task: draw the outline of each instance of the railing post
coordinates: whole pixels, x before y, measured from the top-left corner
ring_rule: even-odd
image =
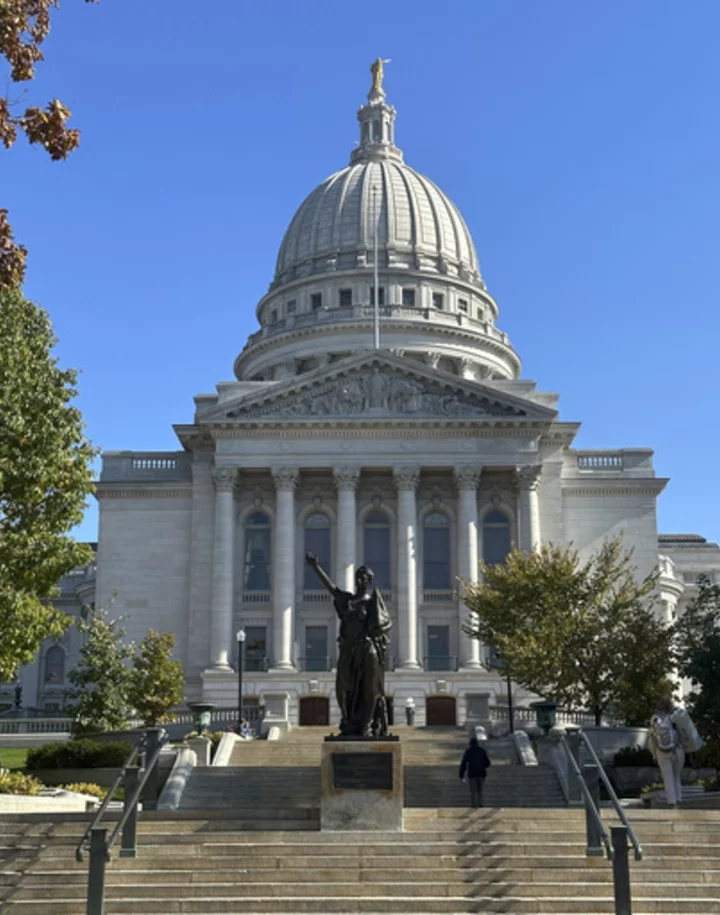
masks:
[[[91,829],[90,844],[88,882],[87,907],[86,911],[87,915],[104,915],[104,903],[105,871],[107,859],[106,839],[107,833],[107,828],[96,827]]]
[[[144,787],[142,800],[144,810],[156,810],[159,793],[159,765],[155,765],[148,778]],[[159,746],[162,728],[158,727],[148,728],[146,732],[145,753],[145,759],[144,764],[146,768]]]
[[[122,832],[121,847],[119,853],[119,857],[137,857],[137,844],[136,840],[137,828],[137,803],[135,803],[129,815]],[[123,813],[125,813],[137,789],[139,774],[139,767],[133,766],[126,769],[123,783],[125,796]]]
[[[582,793],[577,774],[572,766],[568,766],[568,802],[570,806],[577,805],[582,802]],[[567,732],[567,742],[568,748],[576,763],[580,767],[580,730],[572,730]]]
[[[627,831],[626,826],[612,826],[611,831],[611,838],[614,855],[613,860],[613,873],[615,908],[615,915],[632,915],[630,878]]]
[[[586,810],[586,828],[587,842],[586,855],[602,857],[604,853],[601,834],[598,822],[586,798],[585,806]],[[582,769],[583,777],[596,811],[599,815],[600,806],[599,775],[597,766],[593,764],[585,764]]]

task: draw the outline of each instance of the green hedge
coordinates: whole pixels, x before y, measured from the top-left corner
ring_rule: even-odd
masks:
[[[132,749],[130,742],[100,742],[84,738],[60,743],[46,744],[30,750],[27,757],[26,770],[31,771],[47,769],[100,768],[114,768],[123,766]]]

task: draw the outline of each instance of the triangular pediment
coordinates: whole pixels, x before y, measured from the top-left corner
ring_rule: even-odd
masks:
[[[369,353],[333,364],[224,404],[203,417],[203,422],[315,420],[409,420],[464,419],[551,422],[557,417],[556,411],[481,383],[456,377],[393,355]]]

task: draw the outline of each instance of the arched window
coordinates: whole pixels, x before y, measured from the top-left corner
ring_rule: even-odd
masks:
[[[364,545],[364,564],[370,567],[375,575],[375,585],[381,590],[391,590],[391,561],[390,528],[387,516],[382,511],[372,511],[365,518],[363,531]]]
[[[56,645],[52,647],[47,651],[45,661],[45,681],[46,685],[60,684],[64,683],[65,654],[62,648]]]
[[[509,518],[502,512],[494,510],[488,513],[483,520],[483,560],[489,564],[504,564],[511,547]]]
[[[425,589],[450,590],[452,587],[450,553],[450,529],[447,517],[442,512],[432,512],[425,516],[423,530],[423,585]]]
[[[269,517],[263,512],[255,512],[247,519],[245,527],[245,552],[244,591],[267,591],[271,589],[270,572],[271,550],[271,526]]]
[[[305,519],[304,542],[304,553],[310,552],[316,555],[320,564],[331,576],[333,572],[331,561],[331,529],[330,522],[327,516],[320,512],[313,512]],[[321,587],[314,571],[307,563],[303,563],[304,569],[304,590],[315,590]]]

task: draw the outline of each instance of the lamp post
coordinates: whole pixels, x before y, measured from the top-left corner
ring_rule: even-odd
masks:
[[[243,717],[242,712],[243,688],[244,645],[246,638],[246,633],[244,629],[240,628],[236,635],[238,646],[238,721],[236,731],[239,735],[241,733]]]

